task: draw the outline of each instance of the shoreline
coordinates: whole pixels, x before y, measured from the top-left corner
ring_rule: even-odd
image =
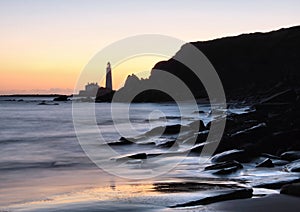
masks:
[[[292,212],[296,212],[300,211],[300,203],[299,205],[300,198],[298,197],[280,194],[271,194],[264,197],[239,200],[233,200],[215,203],[211,204],[212,205],[197,207],[193,207],[189,209],[179,209],[174,211],[194,211],[196,210],[200,212],[204,211],[225,212],[254,212],[252,211],[261,212],[269,211],[276,212],[282,212],[287,211]],[[170,209],[165,211],[171,211]]]

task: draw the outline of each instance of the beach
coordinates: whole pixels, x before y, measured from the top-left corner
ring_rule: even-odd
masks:
[[[137,129],[140,135],[127,134],[135,139],[120,139],[121,135],[115,129],[109,113],[110,103],[76,103],[82,106],[91,104],[95,105],[97,122],[107,140],[107,145],[119,153],[118,159],[109,159],[116,167],[116,171],[119,175],[113,175],[98,167],[87,156],[82,150],[73,127],[72,116],[72,101],[60,102],[54,105],[52,99],[39,98],[15,99],[1,98],[1,115],[5,123],[2,127],[1,148],[1,178],[0,195],[2,211],[116,211],[139,210],[158,211],[224,211],[228,210],[245,211],[244,207],[255,207],[255,210],[265,209],[266,205],[276,202],[275,208],[279,211],[284,207],[292,210],[297,198],[278,194],[282,185],[299,181],[300,177],[297,172],[288,172],[284,170],[285,164],[283,160],[272,158],[273,163],[277,164],[272,167],[264,166],[257,168],[258,164],[271,157],[270,155],[252,155],[250,161],[242,161],[250,155],[238,156],[230,153],[236,162],[223,162],[225,148],[230,147],[221,145],[214,158],[204,158],[199,155],[206,132],[205,126],[209,126],[210,121],[217,118],[210,115],[211,106],[203,104],[198,105],[199,112],[191,111],[187,104],[186,114],[181,115],[175,103],[159,104],[133,104],[131,122]],[[170,170],[156,177],[151,177],[139,180],[133,175],[126,178],[122,177],[124,169],[129,171],[158,170],[151,165],[152,161],[157,167],[179,162]],[[253,109],[246,105],[232,104],[227,112],[228,117],[242,117],[253,116]],[[194,133],[189,126],[197,120],[201,120],[200,133],[195,144],[189,145],[189,140]],[[177,143],[172,140],[178,132],[178,125],[185,130],[181,137],[177,137]],[[166,130],[163,134],[156,138],[157,129],[166,124]],[[264,129],[264,124],[257,127],[247,129],[256,130]],[[238,131],[238,136],[250,130]],[[253,198],[248,200],[234,200],[245,198]],[[162,112],[153,114],[153,110]],[[98,143],[98,148],[105,144]],[[254,127],[258,125],[251,122]],[[156,159],[159,154],[161,158]]]

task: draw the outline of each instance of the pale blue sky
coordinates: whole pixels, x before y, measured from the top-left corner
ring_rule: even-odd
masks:
[[[0,0],[0,27],[8,33],[18,32],[27,34],[21,30],[29,29],[42,34],[45,31],[55,31],[65,28],[70,34],[75,30],[87,31],[101,33],[99,36],[106,40],[111,40],[108,38],[122,37],[134,34],[147,33],[160,33],[178,37],[185,40],[206,39],[244,32],[256,31],[257,30],[264,31],[285,26],[295,25],[300,23],[300,1],[296,0],[287,0],[283,1],[275,0],[254,0],[250,1],[234,0],[212,0],[208,1],[194,0],[166,0],[162,1],[154,0],[149,1],[135,0],[128,1],[124,0],[10,0]],[[83,34],[88,32],[78,32],[78,36]]]

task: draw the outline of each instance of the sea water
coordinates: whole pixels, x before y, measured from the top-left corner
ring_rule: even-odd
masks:
[[[67,194],[88,188],[94,187],[95,185],[114,186],[116,178],[100,169],[90,161],[82,149],[77,139],[74,127],[72,113],[72,101],[54,103],[51,98],[33,97],[11,98],[13,97],[0,97],[0,206],[4,208],[16,204],[25,204],[29,202],[42,201],[47,201],[54,195]],[[131,104],[129,114],[131,127],[133,126],[136,131],[142,134],[157,126],[163,126],[169,124],[187,124],[194,120],[201,119],[207,124],[212,118],[209,114],[210,110],[210,105],[198,105],[199,109],[202,113],[187,110],[186,114],[181,114],[177,105],[172,103],[159,104],[145,103]],[[116,130],[114,121],[111,116],[111,104],[107,103],[97,103],[95,106],[95,112],[96,122],[106,142],[117,142],[122,135]],[[120,154],[133,153],[142,151],[155,152],[155,147],[143,146],[142,147],[134,146],[129,148],[119,148]],[[238,113],[244,112],[246,108],[230,111]],[[95,104],[86,102],[77,104]],[[163,151],[159,149],[156,151]]]

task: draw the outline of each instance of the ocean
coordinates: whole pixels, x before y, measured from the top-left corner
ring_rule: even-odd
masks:
[[[133,203],[137,208],[144,207],[150,209],[159,205],[155,203],[156,194],[151,200],[153,193],[153,182],[168,180],[185,176],[199,175],[199,169],[196,157],[189,157],[177,167],[168,173],[153,179],[145,179],[141,181],[114,176],[98,167],[90,160],[84,152],[75,134],[72,112],[72,101],[53,103],[52,98],[40,97],[22,97],[18,98],[8,97],[0,97],[0,211],[31,211],[44,209],[63,208],[75,203],[82,205],[96,200],[98,204],[106,205],[106,211],[113,205],[108,202],[117,199],[125,201],[120,208],[128,208],[133,200],[128,201],[128,196],[144,199]],[[210,117],[210,105],[198,105],[200,113],[186,109],[183,115],[177,105],[172,103],[158,104],[148,103],[130,104],[130,129],[135,128],[134,133],[128,132],[127,136],[135,137],[137,132],[143,134],[152,129],[159,126],[180,124],[185,125],[200,118],[206,124],[215,117]],[[96,123],[106,143],[119,142],[121,135],[116,128],[111,116],[111,103],[95,103],[95,110]],[[163,153],[169,150],[165,148],[159,148],[160,140],[156,139],[154,145],[121,145],[112,147],[120,155],[144,152],[149,153]],[[245,113],[249,107],[229,109],[229,113]],[[140,161],[136,161],[131,164],[134,168]],[[86,105],[94,103],[85,102],[76,104]],[[149,143],[153,142],[153,138],[149,138]],[[204,174],[200,174],[203,178],[208,177]],[[168,164],[168,159],[163,162]],[[124,126],[122,120],[118,120]],[[143,207],[137,204],[143,203]],[[172,201],[176,201],[175,197]]]

